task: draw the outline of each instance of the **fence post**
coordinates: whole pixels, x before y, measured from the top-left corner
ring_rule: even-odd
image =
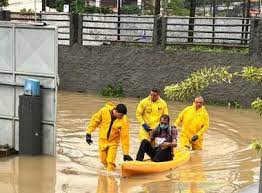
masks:
[[[190,3],[190,10],[189,19],[188,34],[188,42],[193,43],[194,39],[193,40],[194,32],[194,26],[195,18],[196,4],[196,0],[191,0]]]
[[[70,44],[71,46],[78,42],[78,17],[79,19],[78,14],[74,13],[72,14],[70,14]]]
[[[82,45],[83,43],[82,39],[83,41],[83,15],[79,15],[78,18],[79,16],[78,21],[78,41],[77,41],[79,45]]]
[[[0,10],[0,22],[1,20],[4,21],[10,21],[11,19],[11,12],[8,10]]]
[[[161,38],[162,28],[161,30],[162,26],[162,17],[159,15],[155,15],[154,20],[153,36],[153,45],[154,49],[160,49],[161,43]]]
[[[262,39],[262,19],[254,18],[251,20],[250,35],[249,48],[249,52],[252,56],[253,54],[257,55],[261,55],[262,53],[262,45],[261,47]]]
[[[167,17],[163,16],[165,17],[162,17],[162,26],[161,41],[161,50],[165,50],[166,49],[167,35]]]

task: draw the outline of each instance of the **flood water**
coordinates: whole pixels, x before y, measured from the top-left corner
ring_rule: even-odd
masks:
[[[210,116],[210,127],[205,136],[204,147],[202,151],[196,152],[192,152],[190,161],[185,165],[172,171],[158,174],[141,176],[124,179],[118,176],[119,165],[122,161],[122,152],[120,147],[117,156],[117,164],[118,170],[111,175],[107,175],[99,162],[97,140],[98,135],[97,131],[92,134],[92,138],[94,142],[91,146],[87,145],[85,141],[85,128],[90,119],[91,115],[104,105],[110,98],[101,97],[94,95],[69,92],[59,92],[58,101],[57,124],[57,157],[45,156],[28,157],[24,156],[17,156],[0,159],[0,192],[7,193],[111,193],[140,193],[144,192],[151,193],[172,193],[176,192],[189,193],[233,193],[258,180],[260,159],[257,155],[249,146],[250,142],[256,138],[262,138],[262,118],[250,110],[229,109],[226,107],[206,106]],[[128,117],[130,121],[131,145],[131,156],[134,158],[139,145],[138,138],[138,134],[139,126],[135,117],[135,111],[140,99],[130,98],[112,99],[115,103],[125,103],[128,108]],[[173,121],[180,111],[189,104],[172,102],[168,102],[169,111]]]

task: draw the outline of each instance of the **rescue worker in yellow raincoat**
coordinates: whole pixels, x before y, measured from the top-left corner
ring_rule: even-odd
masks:
[[[200,96],[195,98],[193,105],[191,106],[186,107],[179,115],[174,124],[175,127],[178,127],[182,125],[182,129],[180,134],[179,143],[181,147],[186,147],[191,148],[191,146],[193,150],[200,150],[202,149],[203,141],[203,135],[209,126],[209,117],[207,112],[204,106],[203,107],[204,98]]]
[[[150,136],[149,133],[158,126],[160,118],[163,114],[169,115],[168,114],[168,109],[167,104],[164,100],[160,98],[160,91],[157,89],[152,89],[149,96],[141,101],[140,102],[137,108],[136,113],[136,117],[141,126],[140,129],[139,134],[139,138],[141,142],[144,138],[149,140]]]
[[[124,155],[124,161],[129,161],[133,160],[129,154],[129,124],[128,120],[126,116],[127,112],[127,107],[123,104],[118,104],[116,107],[113,103],[109,102],[102,108],[96,113],[93,115],[89,124],[86,131],[86,141],[89,145],[92,143],[91,134],[95,129],[99,127],[99,139],[98,144],[99,148],[99,152],[101,163],[105,165],[108,171],[111,171],[115,170],[115,162],[117,150],[118,145],[121,139],[122,148]]]

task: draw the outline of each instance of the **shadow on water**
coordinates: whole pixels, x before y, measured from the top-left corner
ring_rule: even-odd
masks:
[[[260,117],[250,110],[238,110],[221,107],[208,106],[206,107],[210,115],[210,127],[205,135],[204,147],[203,151],[191,153],[191,160],[186,164],[172,171],[152,175],[138,176],[130,178],[119,178],[119,167],[123,157],[121,148],[120,147],[117,156],[117,170],[114,175],[108,176],[103,170],[99,162],[98,151],[98,132],[96,131],[91,135],[94,142],[91,146],[87,145],[85,141],[85,128],[91,117],[91,115],[104,105],[110,98],[101,97],[87,94],[68,92],[60,92],[58,98],[57,127],[57,154],[56,158],[47,156],[33,157],[28,157],[18,156],[0,160],[0,192],[9,193],[33,193],[37,192],[52,193],[93,193],[104,192],[133,193],[137,192],[160,193],[171,193],[175,192],[190,193],[233,193],[250,184],[258,179],[259,167],[260,160],[254,151],[250,149],[249,145],[252,140],[256,138],[262,138],[262,131],[261,129],[262,121]],[[139,100],[131,98],[124,98],[122,99],[111,99],[116,103],[125,103],[128,108],[128,116],[130,123],[131,147],[130,153],[134,158],[139,145],[138,136],[139,126],[135,117],[135,113]],[[173,102],[168,102],[169,108],[169,113],[173,121],[180,111],[190,104],[185,104]]]

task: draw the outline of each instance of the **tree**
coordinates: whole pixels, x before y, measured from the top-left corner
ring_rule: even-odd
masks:
[[[3,6],[4,7],[8,6],[8,0],[0,0],[0,10]]]
[[[235,76],[239,76],[251,82],[255,83],[262,84],[262,67],[256,67],[250,66],[248,67],[243,67],[242,71],[240,72],[231,73],[228,71],[230,67],[218,67],[204,68],[192,73],[188,78],[181,82],[177,84],[169,85],[171,86],[166,86],[164,91],[166,96],[170,99],[173,99],[182,101],[188,99],[193,96],[199,94],[206,88],[212,84],[231,83],[232,78]],[[258,98],[252,102],[251,107],[262,117],[262,99]],[[252,147],[262,156],[262,140],[257,140],[252,143]],[[259,188],[259,192],[262,192],[262,157],[261,157],[260,172]]]

